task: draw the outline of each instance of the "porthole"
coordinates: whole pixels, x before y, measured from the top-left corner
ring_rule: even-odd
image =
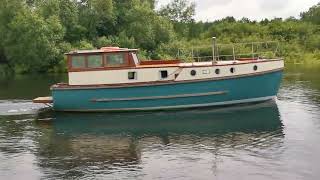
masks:
[[[196,75],[196,71],[195,70],[191,70],[190,74],[192,75],[190,76],[195,76]]]
[[[216,69],[215,72],[217,75],[220,74],[220,69]]]
[[[233,73],[235,73],[235,68],[233,66],[231,69],[230,67],[230,72]]]
[[[258,70],[258,66],[256,65],[254,65],[253,70],[256,71]]]

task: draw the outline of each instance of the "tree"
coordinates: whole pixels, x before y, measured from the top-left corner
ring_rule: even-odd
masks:
[[[69,42],[76,42],[80,40],[85,38],[86,28],[80,25],[79,22],[79,16],[78,18],[79,11],[77,5],[77,1],[75,0],[37,0],[36,3],[36,7],[35,9],[37,13],[38,14],[45,18],[49,18],[51,16],[58,16],[61,23],[65,29],[66,31],[64,39]]]
[[[320,3],[318,3],[318,4],[312,7],[306,12],[301,13],[300,15],[302,19],[302,20],[314,23],[315,24],[316,24],[320,25]]]
[[[180,38],[185,37],[187,37],[193,33],[188,31],[192,31],[192,25],[195,21],[193,17],[194,17],[195,13],[195,3],[192,3],[187,0],[173,0],[168,4],[162,7],[158,12],[159,15],[164,17],[167,18],[173,22],[174,30],[180,37]]]
[[[58,64],[62,57],[62,53],[59,49],[59,43],[63,41],[64,30],[57,16],[51,16],[46,20],[34,12],[25,10],[16,15],[8,25],[8,31],[4,40],[5,48],[4,47],[5,52],[10,64],[14,64],[15,68],[22,72],[44,72]]]
[[[128,12],[124,16],[127,22],[122,29],[128,37],[133,37],[137,45],[142,48],[148,51],[153,51],[160,45],[158,44],[164,43],[170,41],[172,37],[173,39],[174,33],[173,27],[170,21],[165,18],[161,17],[156,14],[154,10],[152,10],[148,2],[143,2],[136,0],[134,0],[132,6]]]
[[[168,18],[173,21],[177,22],[188,23],[194,21],[193,16],[194,18],[195,12],[195,3],[191,3],[187,0],[172,0],[172,2],[163,7],[159,10],[159,14]]]
[[[232,16],[228,16],[222,19],[217,21],[217,22],[226,23],[235,23],[236,21],[236,19]]]
[[[107,35],[114,32],[114,14],[113,1],[111,0],[82,0],[78,2],[79,16],[81,19],[79,22],[81,26],[85,27],[86,31],[87,31],[86,35],[86,39],[94,39],[98,36],[102,36]]]
[[[8,59],[5,53],[4,46],[5,48],[4,40],[6,39],[10,23],[16,15],[17,13],[25,9],[26,7],[22,0],[3,0],[0,4],[0,58],[2,63],[7,63],[9,66],[8,61]]]

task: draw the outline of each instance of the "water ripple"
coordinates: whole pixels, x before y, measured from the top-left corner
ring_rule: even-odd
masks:
[[[9,115],[17,115],[30,114],[34,114],[39,110],[45,107],[44,105],[40,104],[35,104],[31,102],[33,101],[27,100],[0,100],[0,116]]]

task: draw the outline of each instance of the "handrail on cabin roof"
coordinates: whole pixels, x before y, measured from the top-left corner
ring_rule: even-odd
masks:
[[[99,49],[89,50],[78,50],[70,51],[69,53],[65,53],[65,55],[69,55],[82,54],[99,53],[103,53],[108,52],[106,53],[117,52],[131,52],[135,51],[133,52],[140,50],[138,49],[132,49],[116,47],[103,47]]]
[[[238,43],[220,44],[216,44],[214,41],[213,48],[213,56],[207,56],[209,55],[203,56],[196,55],[194,54],[199,54],[199,50],[209,48],[209,46],[198,46],[194,47],[194,46],[187,48],[179,48],[176,57],[180,58],[181,53],[184,54],[185,58],[194,61],[195,59],[199,60],[200,59],[207,59],[212,61],[221,60],[220,58],[222,58],[233,57],[233,61],[237,59],[237,57],[246,56],[251,56],[253,60],[254,58],[258,57],[260,58],[259,54],[260,55],[264,56],[268,54],[274,56],[272,57],[277,57],[277,56],[279,49],[279,45],[280,45],[278,41],[267,41],[263,42],[250,42]],[[241,46],[250,47],[250,53],[244,53],[236,52],[236,49],[240,47]],[[231,53],[222,55],[220,53],[221,49],[227,50],[231,50]],[[267,47],[262,47],[265,46]]]

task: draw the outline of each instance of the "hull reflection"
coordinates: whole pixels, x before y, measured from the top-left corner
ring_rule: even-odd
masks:
[[[39,121],[40,124],[46,124],[55,129],[55,132],[73,135],[85,133],[96,134],[125,134],[138,135],[170,133],[185,134],[183,133],[207,134],[207,135],[220,133],[239,132],[249,133],[255,131],[273,131],[281,128],[282,124],[280,120],[280,116],[277,105],[273,100],[265,103],[252,105],[209,109],[171,112],[129,113],[120,113],[115,114],[109,113],[104,114],[100,113],[89,114],[81,113],[64,113],[50,112],[53,114],[45,114],[52,120],[44,122]]]
[[[217,154],[224,149],[229,148],[235,148],[239,147],[251,150],[264,149],[272,149],[280,146],[284,135],[278,109],[275,101],[265,103],[247,106],[235,107],[216,109],[208,109],[188,111],[168,112],[138,113],[102,114],[86,114],[60,113],[54,112],[42,115],[42,118],[51,119],[50,121],[36,121],[42,132],[42,137],[38,139],[41,159],[40,166],[53,169],[57,171],[53,178],[64,178],[58,174],[59,170],[66,176],[83,177],[82,171],[63,172],[64,169],[75,169],[81,166],[88,166],[95,165],[92,172],[111,173],[114,168],[121,167],[132,168],[133,171],[139,171],[139,166],[144,155],[153,152],[153,150],[160,151],[167,146],[169,149],[175,147],[177,152],[194,151],[198,151],[205,146],[205,151],[209,149],[210,153]]]

